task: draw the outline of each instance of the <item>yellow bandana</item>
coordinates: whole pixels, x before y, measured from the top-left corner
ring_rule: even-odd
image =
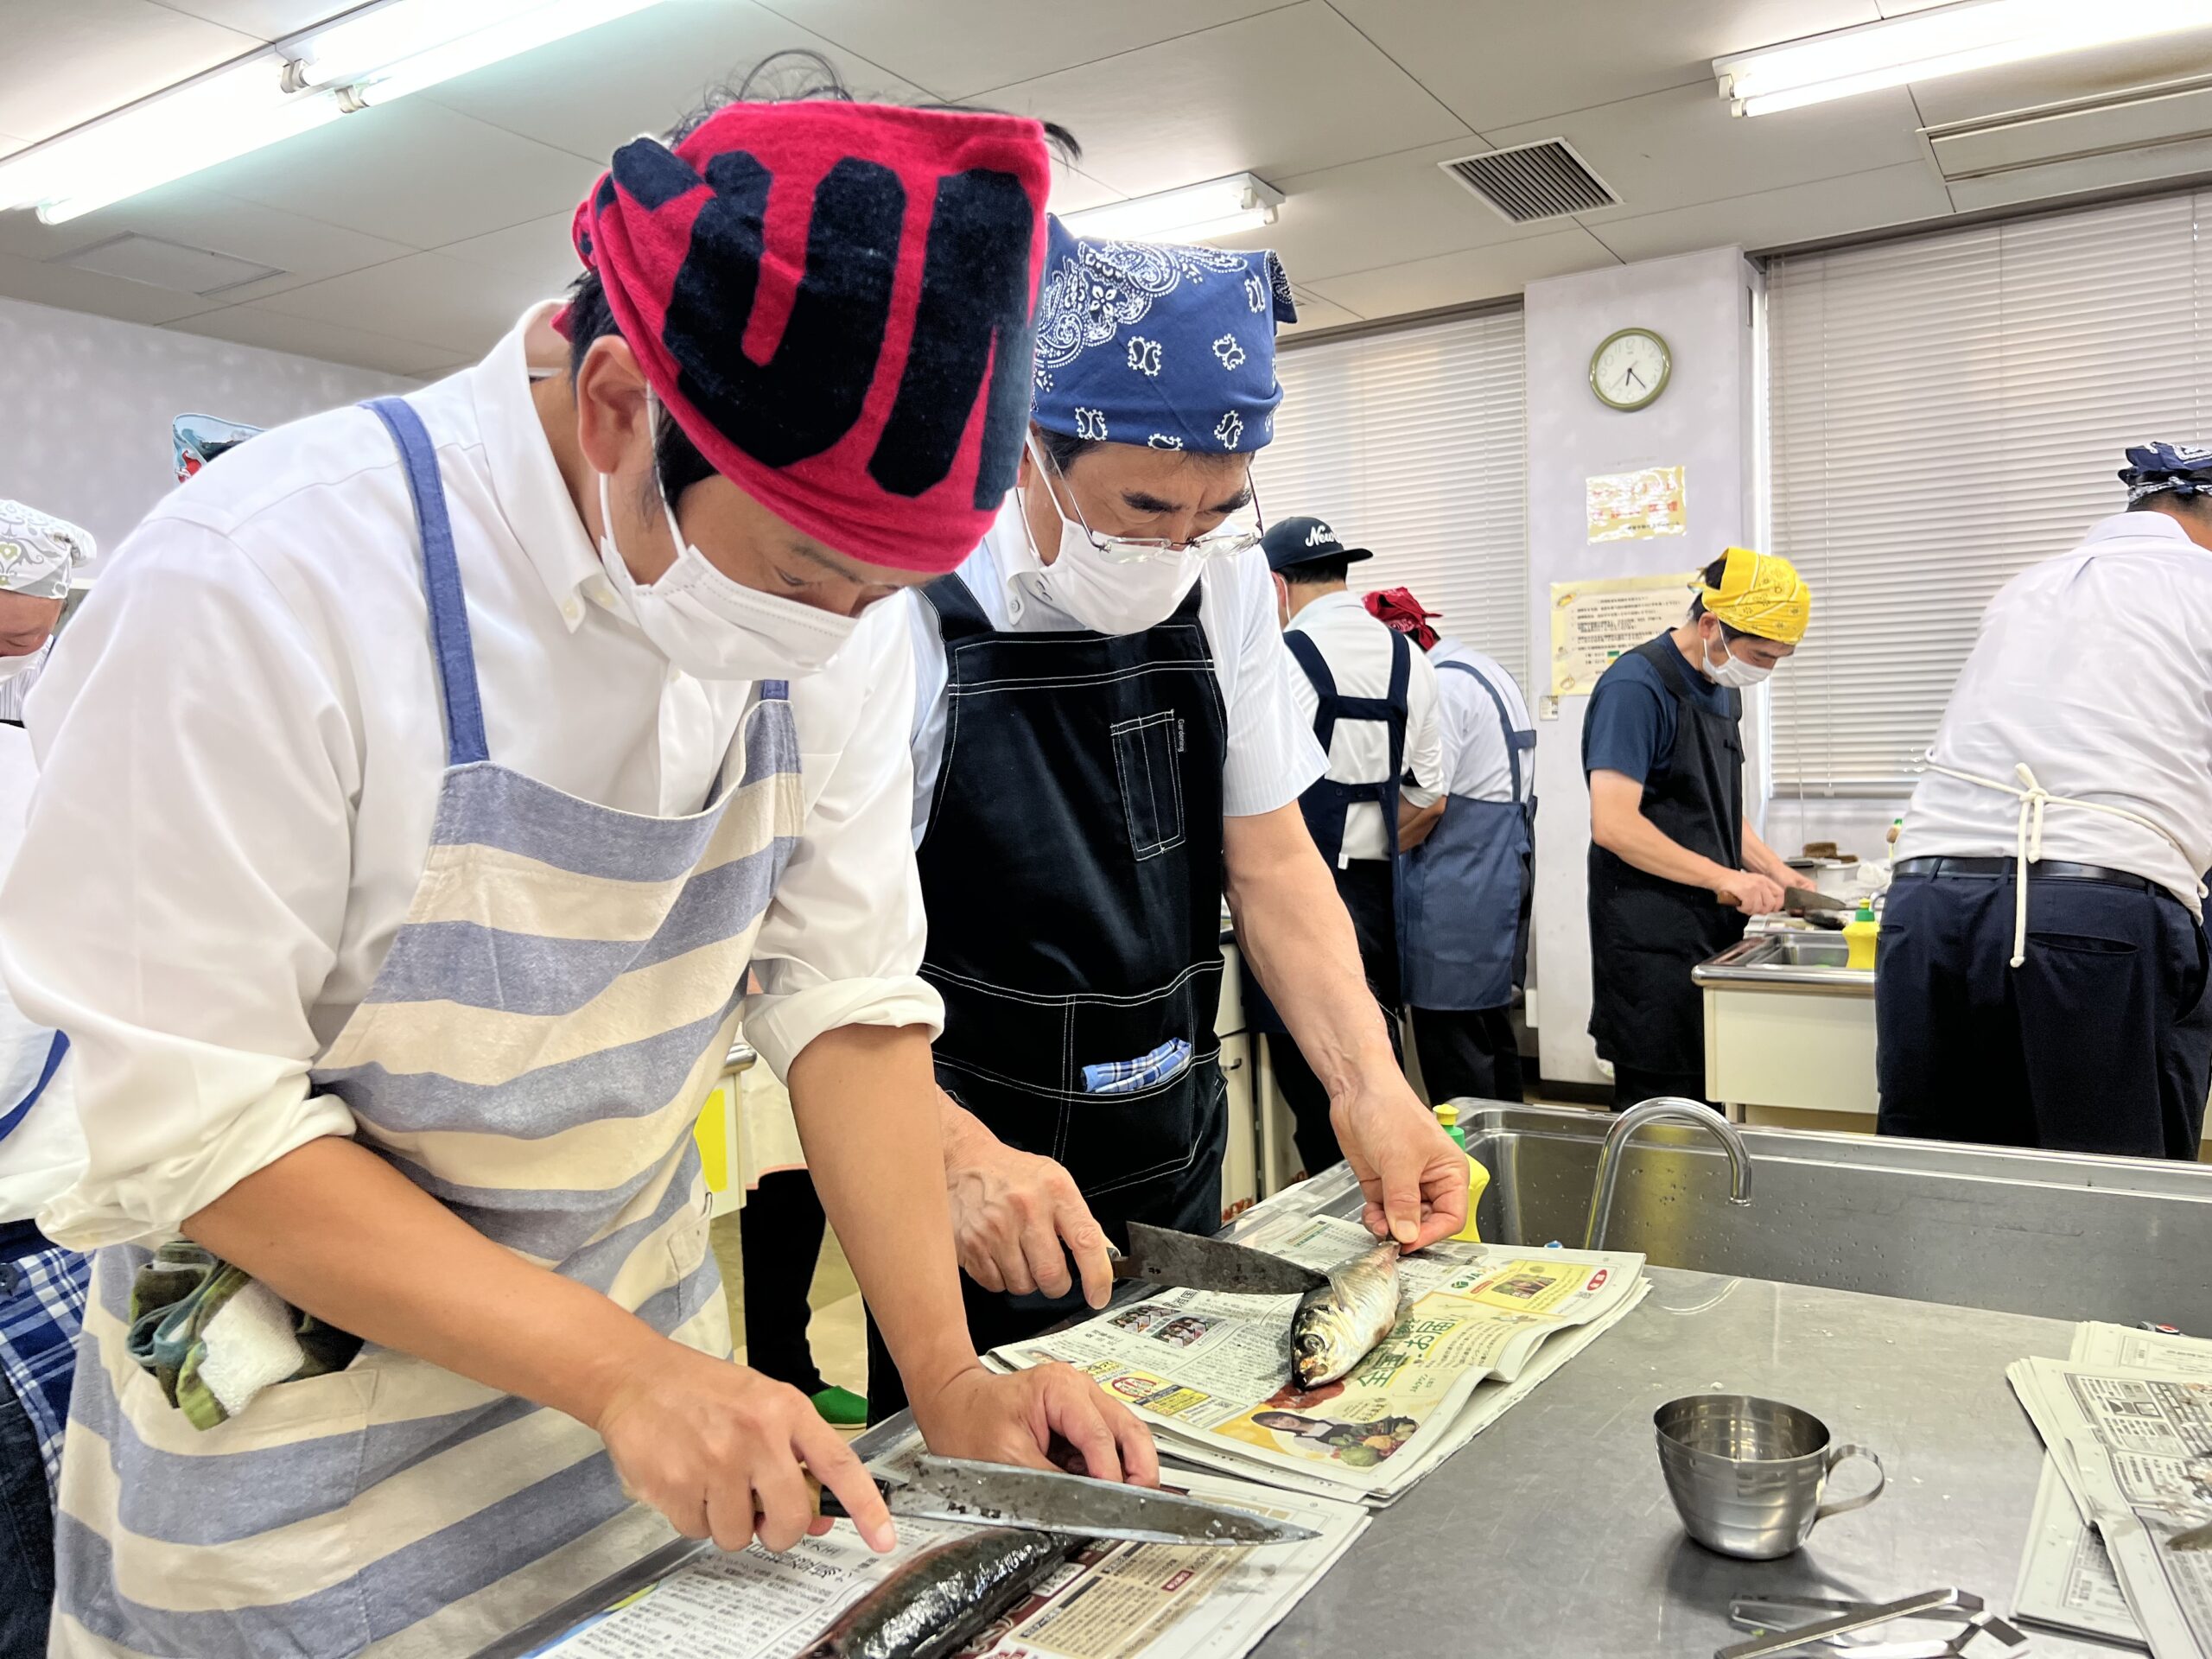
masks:
[[[1802,640],[1809,621],[1810,591],[1789,560],[1738,547],[1726,550],[1726,565],[1719,587],[1700,587],[1706,610],[1730,626],[1758,637],[1794,645]]]

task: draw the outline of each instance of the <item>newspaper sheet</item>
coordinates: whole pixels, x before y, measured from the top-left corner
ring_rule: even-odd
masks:
[[[1524,1377],[1548,1339],[1596,1331],[1628,1309],[1642,1287],[1642,1255],[1445,1242],[1400,1262],[1403,1293],[1396,1327],[1345,1379],[1306,1393],[1290,1379],[1289,1333],[1298,1297],[1238,1295],[1174,1288],[1098,1315],[1073,1328],[994,1351],[993,1361],[1016,1369],[1056,1358],[1072,1363],[1130,1404],[1176,1454],[1268,1482],[1388,1502],[1482,1426],[1460,1421],[1484,1381],[1511,1386]],[[1358,1222],[1317,1211],[1332,1201],[1325,1177],[1302,1204],[1262,1205],[1238,1240],[1319,1269],[1335,1267],[1373,1244]],[[1485,1422],[1512,1402],[1484,1401]]]
[[[1319,1535],[1300,1543],[1245,1548],[1187,1548],[1093,1541],[1082,1546],[1005,1616],[960,1651],[965,1659],[1242,1659],[1348,1548],[1370,1520],[1357,1504],[1275,1491],[1209,1474],[1169,1471],[1168,1484],[1201,1497],[1314,1529]],[[754,1546],[734,1555],[709,1552],[689,1560],[656,1584],[537,1651],[550,1659],[795,1659],[813,1646],[836,1617],[919,1554],[964,1529],[906,1519],[899,1521],[900,1547],[888,1557],[873,1554],[847,1521],[778,1556]]]
[[[2212,1519],[2212,1376],[2125,1367],[2103,1363],[2029,1359],[2007,1371],[2083,1516],[2101,1534],[2143,1640],[2159,1659],[2212,1659],[2212,1552],[2173,1552],[2165,1547],[2171,1535]]]
[[[2117,1575],[2099,1535],[2082,1516],[2054,1458],[2046,1458],[2014,1602],[2017,1619],[2139,1648],[2145,1645],[2140,1629],[2129,1610]]]

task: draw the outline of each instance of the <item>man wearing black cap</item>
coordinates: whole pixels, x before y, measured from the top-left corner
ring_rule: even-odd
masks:
[[[2212,445],[2154,443],[2127,449],[2128,508],[2090,527],[2082,545],[2018,575],[1990,602],[1904,821],[1877,957],[1878,1073],[1881,1133],[2069,1151],[2194,1160],[2198,1154],[2212,1054],[2202,876],[2212,862]]]
[[[1301,516],[1276,523],[1262,538],[1288,645],[1304,674],[1292,688],[1328,757],[1328,772],[1300,797],[1301,811],[1351,916],[1369,986],[1385,1012],[1394,1046],[1399,1043],[1400,975],[1395,909],[1396,855],[1421,842],[1443,813],[1444,782],[1434,669],[1404,638],[1370,614],[1347,588],[1348,567],[1373,556],[1369,550],[1345,547],[1327,522]],[[1274,1077],[1296,1119],[1300,1154],[1308,1170],[1324,1169],[1339,1157],[1325,1089],[1262,995],[1249,1015],[1255,1029],[1267,1032]]]

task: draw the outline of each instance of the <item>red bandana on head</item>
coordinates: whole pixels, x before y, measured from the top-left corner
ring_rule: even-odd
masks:
[[[1014,481],[1027,424],[1033,356],[1033,302],[1044,255],[1049,162],[1040,124],[1017,117],[810,101],[729,105],[671,149],[646,137],[625,144],[574,219],[577,252],[600,276],[617,326],[671,416],[712,466],[795,528],[864,563],[921,571],[950,571],[980,543]]]
[[[1393,630],[1408,635],[1424,653],[1434,647],[1440,636],[1427,620],[1441,614],[1426,610],[1406,588],[1371,592],[1364,595],[1363,603],[1367,611]]]

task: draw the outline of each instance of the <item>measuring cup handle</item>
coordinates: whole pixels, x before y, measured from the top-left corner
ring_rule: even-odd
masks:
[[[1866,1507],[1881,1495],[1886,1486],[1886,1472],[1878,1456],[1870,1448],[1856,1444],[1847,1444],[1833,1447],[1827,1456],[1827,1470],[1831,1475],[1840,1464],[1854,1457],[1862,1458],[1874,1465],[1877,1478],[1872,1487],[1863,1494],[1839,1502],[1824,1504],[1815,1512],[1815,1522]]]

